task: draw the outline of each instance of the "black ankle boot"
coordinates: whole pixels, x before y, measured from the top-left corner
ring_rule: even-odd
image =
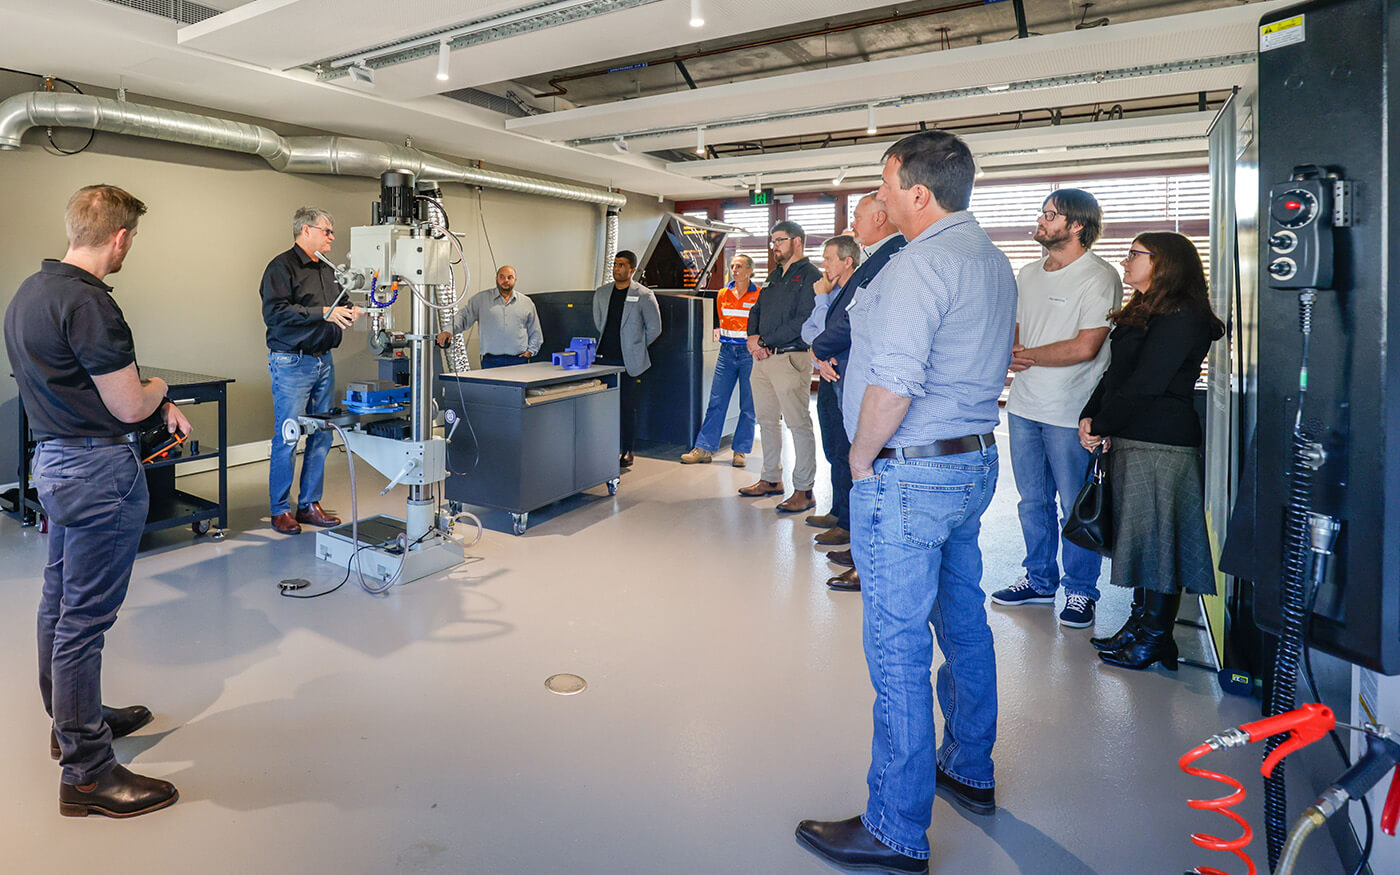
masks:
[[[1175,619],[1180,605],[1180,593],[1166,594],[1145,591],[1143,613],[1138,630],[1131,642],[1116,650],[1099,653],[1099,657],[1108,664],[1134,670],[1144,670],[1159,662],[1168,670],[1177,670],[1178,652],[1173,636]]]
[[[1142,617],[1144,592],[1143,588],[1135,588],[1132,607],[1127,622],[1115,633],[1107,638],[1095,637],[1090,639],[1091,646],[1100,651],[1110,651],[1119,649],[1132,642],[1137,632]]]

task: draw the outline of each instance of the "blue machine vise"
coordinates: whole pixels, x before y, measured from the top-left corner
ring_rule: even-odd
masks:
[[[568,369],[586,369],[592,365],[596,356],[597,339],[588,337],[574,337],[566,350],[552,354],[552,363],[556,366]]]
[[[403,406],[411,401],[411,387],[401,386],[389,381],[369,380],[348,383],[344,406],[348,411],[359,414],[399,412]]]

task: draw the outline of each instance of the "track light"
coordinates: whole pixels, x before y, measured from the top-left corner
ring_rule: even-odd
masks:
[[[867,134],[873,135],[877,133],[877,127],[875,117],[875,104],[873,103],[867,105],[868,113],[868,118],[866,130]]]
[[[438,65],[436,77],[439,81],[447,81],[449,78],[449,45],[447,40],[443,40],[439,42]]]
[[[704,27],[705,21],[702,6],[702,0],[691,0],[690,7],[690,18],[689,23],[691,27],[696,28]]]
[[[762,173],[755,173],[755,182],[754,187],[757,192],[762,190]]]
[[[612,142],[612,148],[619,153],[628,153],[629,147],[624,137],[618,135]]]
[[[836,177],[832,179],[832,184],[838,186],[842,184],[847,174],[847,166],[842,166]]]
[[[352,81],[363,84],[372,86],[374,83],[374,70],[366,65],[362,64],[355,64],[348,68],[349,75]]]
[[[706,153],[704,137],[704,127],[697,127],[697,140],[695,150],[695,154],[703,157]]]

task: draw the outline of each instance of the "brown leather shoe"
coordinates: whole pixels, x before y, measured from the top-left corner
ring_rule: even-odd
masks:
[[[840,575],[829,578],[825,583],[830,590],[843,592],[859,592],[861,588],[859,574],[855,568],[851,568]]]
[[[826,514],[808,516],[805,520],[806,525],[823,529],[829,529],[837,525],[838,521],[835,515],[828,513]]]
[[[794,513],[808,510],[816,506],[812,490],[807,490],[796,490],[786,499],[777,505],[776,510],[781,513]]]
[[[299,507],[296,513],[296,522],[321,527],[333,527],[341,524],[342,520],[330,512],[325,511],[318,502],[314,502],[304,507]]]
[[[817,548],[842,546],[850,544],[850,535],[849,531],[838,526],[834,526],[826,531],[820,533],[813,538]]]
[[[844,566],[850,568],[855,568],[855,564],[853,560],[851,551],[848,549],[843,551],[827,552],[827,560],[834,564]]]
[[[634,463],[634,455],[632,451],[628,451],[620,453],[619,462],[619,468],[630,468]]]
[[[738,490],[738,494],[747,497],[760,497],[777,494],[780,495],[786,490],[781,482],[777,482],[760,480],[755,483],[747,487],[743,487]]]
[[[272,525],[275,530],[281,533],[288,534],[300,534],[301,528],[296,517],[290,511],[275,515],[272,519]]]

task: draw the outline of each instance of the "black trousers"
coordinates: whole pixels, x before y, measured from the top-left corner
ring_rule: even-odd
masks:
[[[837,527],[850,530],[849,496],[852,486],[852,479],[849,466],[850,443],[844,427],[841,401],[836,389],[836,384],[821,379],[817,394],[817,413],[824,455],[831,467],[832,500],[830,513],[837,518]]]
[[[620,394],[620,453],[628,453],[634,450],[636,432],[646,373],[634,377],[624,372],[619,374]]]

